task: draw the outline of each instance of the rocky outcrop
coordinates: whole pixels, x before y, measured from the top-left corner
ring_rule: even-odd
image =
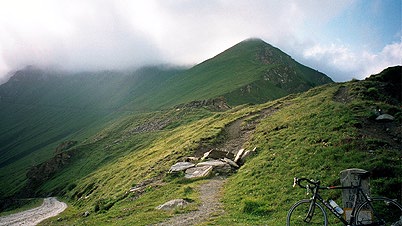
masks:
[[[212,110],[220,111],[224,111],[230,109],[230,107],[227,103],[224,97],[219,97],[214,99],[200,100],[194,101],[184,104],[179,105],[174,108],[178,108],[176,109],[184,108],[199,108],[204,107],[208,108]]]
[[[198,166],[190,168],[185,171],[185,175],[184,177],[188,179],[193,179],[207,177],[211,175],[213,170],[213,166],[209,166],[205,165],[206,166]]]
[[[61,153],[71,148],[77,144],[78,143],[77,141],[73,141],[69,140],[70,141],[65,141],[61,143],[56,147],[55,152],[56,154]]]
[[[48,180],[57,172],[70,162],[71,158],[73,157],[77,150],[71,148],[78,142],[74,141],[65,141],[56,147],[55,152],[55,156],[48,160],[40,164],[34,166],[29,169],[26,175],[27,177],[27,183],[24,189],[21,190],[21,194],[18,196],[36,196],[33,193],[38,187]]]
[[[219,159],[228,158],[233,159],[234,157],[233,153],[226,151],[224,151],[216,149],[211,149],[211,150],[203,154],[202,160],[207,159]]]
[[[178,172],[184,171],[190,168],[195,167],[195,164],[188,162],[179,162],[177,163],[172,166],[171,167],[169,171],[169,173]]]
[[[211,150],[205,153],[203,157],[198,163],[184,162],[178,162],[171,166],[169,173],[178,173],[183,172],[185,173],[184,177],[188,179],[193,179],[207,177],[213,175],[229,175],[239,168],[245,163],[246,159],[255,153],[256,147],[252,151],[248,150],[241,149],[234,155],[233,153],[224,151],[216,150]],[[184,159],[190,159],[193,161],[198,158],[192,157],[187,157]]]

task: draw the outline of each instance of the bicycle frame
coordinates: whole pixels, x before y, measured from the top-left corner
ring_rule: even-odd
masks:
[[[364,199],[364,201],[369,201],[370,199],[363,191],[360,186],[333,186],[329,187],[320,187],[314,188],[313,195],[311,199],[313,200],[310,205],[308,215],[307,213],[306,219],[305,217],[306,222],[310,221],[314,214],[315,204],[318,200],[320,202],[333,214],[345,225],[354,225],[355,220],[355,216],[358,205],[357,204],[359,196],[360,194]],[[354,199],[353,203],[352,210],[349,222],[344,219],[342,214],[339,214],[325,199],[321,197],[319,193],[318,194],[319,189],[339,189],[354,190]]]

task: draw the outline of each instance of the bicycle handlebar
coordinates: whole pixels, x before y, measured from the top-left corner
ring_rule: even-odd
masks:
[[[297,185],[302,188],[315,188],[320,186],[320,182],[318,179],[317,181],[311,180],[307,178],[299,178],[295,177],[294,180],[293,187],[295,187]],[[305,181],[309,184],[305,185],[300,184],[304,181]],[[308,185],[311,184],[312,186]]]

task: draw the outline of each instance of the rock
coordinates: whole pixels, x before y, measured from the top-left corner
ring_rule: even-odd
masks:
[[[224,158],[221,160],[227,163],[231,166],[236,168],[240,168],[241,167],[232,160],[227,158]]]
[[[215,149],[213,149],[208,152],[204,153],[204,155],[202,159],[208,159],[206,158],[216,159],[220,159],[225,158],[225,157],[230,159],[234,159],[234,154],[227,151],[223,151]]]
[[[382,114],[380,115],[375,119],[378,121],[393,121],[395,119],[392,115],[386,114]]]
[[[171,210],[177,208],[182,208],[184,207],[189,203],[183,199],[173,199],[175,200],[171,200],[163,204],[156,207],[156,209],[163,210]]]
[[[242,156],[244,152],[244,149],[240,149],[237,153],[234,159],[234,162],[238,163],[238,162]]]
[[[232,169],[231,170],[231,166],[227,163],[219,160],[209,160],[211,161],[202,162],[197,164],[197,167],[204,166],[211,166],[213,168],[213,172],[218,173],[230,173]]]
[[[246,161],[246,159],[253,155],[254,155],[256,149],[255,147],[252,151],[246,150],[248,151],[245,151],[237,163],[240,165],[243,165]]]
[[[200,178],[209,176],[212,172],[213,167],[211,166],[205,165],[203,166],[199,166],[187,169],[185,172],[185,178],[189,179]]]
[[[139,192],[143,190],[143,187],[133,187],[135,188],[130,188],[129,192],[135,192],[133,193],[138,192]]]
[[[188,162],[179,162],[177,163],[172,166],[171,167],[169,171],[169,173],[175,172],[179,172],[184,171],[195,166],[195,164]]]
[[[195,163],[199,161],[199,158],[195,157],[187,157],[183,160],[186,162],[188,162]]]
[[[189,103],[176,106],[175,106],[177,111],[177,109],[188,108],[200,108],[204,107],[208,108],[212,110],[223,111],[230,109],[230,107],[226,102],[225,98],[223,97],[219,97],[214,99],[201,100],[193,101]]]
[[[83,213],[83,217],[87,217],[91,214],[89,213],[91,212],[87,211]]]

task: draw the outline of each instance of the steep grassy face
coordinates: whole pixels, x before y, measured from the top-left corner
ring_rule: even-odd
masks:
[[[226,105],[236,106],[249,103],[261,103],[285,96],[290,93],[300,92],[318,85],[333,82],[327,76],[297,63],[283,52],[259,39],[249,39],[238,44],[211,59],[191,68],[156,66],[145,67],[134,71],[107,71],[92,73],[71,73],[59,71],[42,70],[31,67],[16,72],[9,82],[0,86],[0,181],[8,181],[0,189],[0,197],[9,196],[21,189],[27,182],[26,175],[30,168],[41,164],[55,155],[54,150],[59,144],[67,140],[83,141],[111,123],[131,113],[140,114],[146,112],[152,112],[197,101],[209,101],[219,99]]]
[[[87,155],[56,174],[54,178],[43,185],[40,190],[45,194],[52,192],[56,192],[66,198],[72,205],[69,211],[62,216],[64,224],[93,224],[107,225],[112,223],[118,225],[145,225],[158,222],[179,212],[175,211],[163,212],[155,209],[155,207],[169,200],[176,198],[183,198],[193,203],[183,211],[189,211],[194,209],[199,202],[197,188],[204,180],[188,181],[174,175],[167,174],[170,166],[188,156],[192,156],[199,147],[200,143],[208,143],[212,145],[219,142],[218,138],[225,126],[231,122],[250,113],[251,109],[247,108],[238,108],[224,112],[212,112],[204,108],[182,108],[146,114],[140,117],[136,115],[128,116],[123,120],[115,123],[91,138],[85,143],[76,147],[79,152]],[[130,192],[129,189],[140,184],[146,185],[144,189],[139,192]],[[92,212],[90,216],[85,218],[80,217],[81,213],[86,211]]]
[[[33,68],[28,68],[18,72],[11,78],[9,82],[0,86],[0,179],[7,182],[0,185],[0,197],[10,195],[21,188],[25,182],[28,169],[33,166],[41,163],[54,155],[53,150],[62,142],[66,140],[83,140],[105,126],[111,121],[117,119],[134,109],[124,109],[123,106],[131,100],[131,94],[138,98],[137,92],[141,92],[144,84],[152,84],[156,77],[160,82],[168,78],[172,73],[176,73],[179,69],[166,69],[156,68],[146,68],[133,72],[108,72],[73,74],[66,74],[62,72],[45,71]]]
[[[223,112],[212,112],[204,108],[174,109],[168,111],[151,113],[141,119],[136,116],[129,116],[123,120],[115,123],[83,144],[84,152],[88,154],[88,159],[93,159],[93,163],[80,163],[82,167],[68,167],[41,188],[44,193],[52,192],[57,185],[63,184],[62,189],[55,189],[72,204],[70,209],[61,215],[63,221],[58,224],[121,225],[147,225],[156,223],[176,214],[194,210],[200,202],[197,187],[206,180],[189,181],[166,173],[171,165],[185,157],[193,155],[201,145],[219,146],[225,126],[241,118],[245,121],[254,121],[256,127],[253,134],[244,147],[250,149],[257,147],[257,154],[247,161],[236,173],[229,177],[222,191],[225,215],[217,216],[209,223],[217,225],[284,225],[287,212],[291,205],[300,199],[307,198],[305,189],[292,188],[293,176],[321,179],[323,185],[339,185],[339,172],[348,168],[361,168],[371,171],[371,192],[376,195],[381,195],[402,200],[401,131],[401,116],[400,101],[396,106],[394,100],[382,95],[380,99],[372,98],[368,88],[383,87],[390,82],[367,80],[327,85],[260,105],[242,106]],[[185,209],[167,212],[155,210],[156,206],[174,198],[184,198],[193,202]],[[71,171],[100,161],[95,158],[104,152],[109,154],[107,159],[89,174],[68,182],[68,175],[76,175],[79,171]],[[387,122],[376,121],[374,116],[378,107],[385,113],[392,113],[396,120]],[[176,117],[181,119],[170,121],[164,128],[150,126],[147,118],[154,122]],[[323,191],[324,195],[340,203],[340,191]],[[139,184],[145,184],[145,189],[139,193],[127,191]],[[80,216],[86,210],[92,212],[88,218]],[[56,220],[48,220],[48,224],[57,224]],[[85,149],[86,145],[91,145],[93,149]],[[144,128],[161,128],[156,130],[150,130]],[[132,133],[128,131],[143,131],[140,133]],[[120,153],[114,157],[110,153]],[[331,218],[331,223],[337,222]]]
[[[158,100],[166,100],[165,104],[173,101],[186,102],[191,101],[194,95],[201,99],[206,99],[224,96],[230,105],[234,106],[249,103],[263,103],[269,100],[273,100],[291,93],[305,91],[316,86],[333,82],[330,78],[323,74],[300,64],[278,49],[270,45],[259,39],[248,39],[232,47],[218,55],[184,72],[169,80],[166,84],[166,89],[161,91],[161,93],[154,98]]]
[[[222,225],[284,225],[288,209],[299,199],[307,198],[305,189],[291,188],[293,177],[304,177],[322,180],[323,185],[339,185],[339,171],[350,168],[361,168],[371,172],[371,194],[396,198],[401,203],[402,195],[402,159],[401,114],[400,103],[385,93],[374,99],[369,89],[394,84],[391,80],[384,81],[371,78],[366,80],[325,86],[311,90],[295,98],[283,100],[282,108],[270,117],[262,121],[250,142],[249,147],[258,147],[258,155],[241,168],[238,173],[229,179],[224,198],[228,214],[216,222]],[[395,121],[383,122],[375,120],[376,109],[382,109],[382,113],[388,113],[396,116]],[[323,191],[326,197],[334,199],[341,204],[340,191]],[[393,79],[400,79],[401,73],[394,75]]]

